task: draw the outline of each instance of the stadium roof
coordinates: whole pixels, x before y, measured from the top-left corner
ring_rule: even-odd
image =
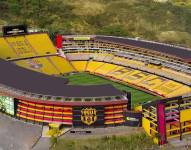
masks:
[[[159,43],[155,42],[151,42],[142,40],[131,39],[129,38],[125,38],[110,36],[96,36],[97,41],[98,40],[102,40],[106,41],[111,42],[122,44],[138,47],[143,48],[150,50],[156,51],[157,52],[166,53],[164,54],[175,56],[182,59],[187,62],[191,62],[191,49],[187,49],[187,48],[173,46],[166,44]]]
[[[24,91],[38,94],[55,96],[72,97],[94,97],[115,96],[119,96],[124,94],[120,91],[115,88],[111,85],[97,85],[81,86],[67,85],[65,84],[69,81],[67,79],[59,77],[50,76],[36,72],[19,67],[14,64],[11,63],[0,59],[0,71],[1,69],[0,78],[0,83],[13,88]]]

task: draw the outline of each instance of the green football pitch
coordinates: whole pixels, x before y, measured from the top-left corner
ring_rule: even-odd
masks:
[[[115,87],[120,90],[124,90],[130,92],[131,92],[132,96],[132,101],[133,105],[137,105],[139,103],[155,100],[160,98],[159,97],[145,92],[137,89],[133,87],[130,87],[130,86],[115,82],[112,81],[108,79],[94,75],[86,73],[75,73],[77,74],[72,74],[64,76],[64,77],[69,79],[69,84],[74,85],[94,85],[107,84],[111,84]]]

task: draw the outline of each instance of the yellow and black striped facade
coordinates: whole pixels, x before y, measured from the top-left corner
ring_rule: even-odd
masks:
[[[28,100],[14,99],[15,103],[15,107],[16,111],[15,116],[17,118],[25,121],[29,121],[35,123],[44,123],[42,124],[51,123],[57,123],[69,126],[81,126],[86,127],[91,126],[91,127],[115,125],[125,125],[126,123],[126,114],[128,110],[128,100],[119,100],[99,102],[66,102],[46,101],[38,100],[40,101],[34,100]]]

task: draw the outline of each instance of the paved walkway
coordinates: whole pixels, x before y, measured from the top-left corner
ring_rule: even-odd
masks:
[[[50,138],[45,137],[41,137],[42,131],[42,126],[23,122],[10,117],[0,113],[0,150],[49,150],[49,148],[51,144],[50,142]],[[143,129],[135,127],[120,126],[120,127],[95,128],[91,128],[81,129],[82,128],[66,129],[65,131],[66,133],[59,138],[75,139],[78,138],[76,139],[95,137],[117,135],[124,135],[138,133],[143,132]],[[183,140],[181,141],[178,139],[174,139],[169,141],[169,144],[164,147],[168,150],[171,150],[173,146],[173,150],[191,150],[191,136],[184,136]],[[88,131],[88,133],[85,132]]]
[[[45,137],[41,137],[37,144],[31,149],[34,150],[49,150],[51,143],[50,142],[50,138]]]
[[[42,128],[40,125],[36,125],[17,120],[8,116],[7,116],[4,114],[0,113],[0,150],[30,150],[30,149],[32,146],[38,139],[41,135]]]
[[[80,139],[83,138],[100,137],[106,136],[119,135],[124,135],[138,133],[143,132],[143,129],[141,128],[135,127],[121,126],[119,126],[117,127],[98,128],[83,128],[85,129],[79,128],[74,128],[69,131],[63,135],[62,134],[61,138],[63,137],[68,139],[69,138],[73,139],[80,138]],[[75,133],[72,133],[72,131],[75,131]],[[88,133],[85,132],[88,131]]]

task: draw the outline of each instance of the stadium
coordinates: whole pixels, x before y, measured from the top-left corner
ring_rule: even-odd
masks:
[[[9,26],[3,28],[4,36],[0,38],[0,66],[1,70],[0,83],[0,105],[1,111],[17,119],[29,122],[36,123],[46,124],[54,123],[72,127],[101,127],[125,125],[126,126],[142,126],[147,134],[153,138],[155,142],[161,145],[166,143],[172,138],[178,137],[181,140],[186,135],[191,133],[191,49],[165,44],[137,39],[110,36],[94,35],[56,35],[55,40],[55,47],[47,33],[29,33],[25,26]]]

